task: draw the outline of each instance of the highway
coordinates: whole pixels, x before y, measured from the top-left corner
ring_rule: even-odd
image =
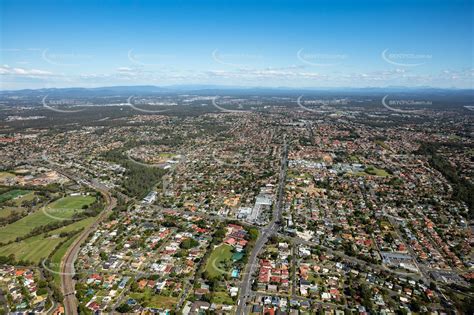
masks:
[[[286,178],[288,153],[288,146],[285,138],[284,140],[281,162],[277,197],[277,201],[275,205],[272,219],[266,227],[262,229],[248,260],[245,271],[240,286],[239,298],[236,311],[238,315],[247,313],[247,299],[251,291],[252,276],[255,270],[257,258],[268,239],[273,233],[277,231],[280,223],[283,206],[283,201]]]

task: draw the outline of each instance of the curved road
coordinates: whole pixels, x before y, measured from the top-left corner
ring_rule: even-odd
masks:
[[[61,284],[64,297],[64,304],[65,314],[70,315],[77,315],[77,301],[75,295],[75,282],[73,278],[74,274],[74,262],[81,247],[81,244],[86,240],[90,233],[96,229],[99,225],[108,215],[116,205],[116,199],[112,197],[108,191],[99,189],[105,199],[107,205],[104,211],[101,212],[97,220],[88,228],[84,230],[68,249],[61,263],[60,269],[61,275]]]
[[[83,180],[77,176],[69,173],[63,170],[60,165],[50,160],[44,152],[40,160],[49,164],[48,167],[76,182],[86,185],[95,190],[100,192],[103,195],[106,205],[105,209],[100,213],[96,221],[79,235],[67,250],[61,262],[60,268],[61,286],[64,298],[64,306],[65,314],[70,315],[77,315],[77,301],[75,295],[75,282],[73,278],[75,273],[74,268],[74,263],[82,244],[87,238],[111,212],[115,208],[117,203],[115,198],[111,196],[108,187],[93,179],[89,181]],[[118,192],[127,201],[128,197]]]

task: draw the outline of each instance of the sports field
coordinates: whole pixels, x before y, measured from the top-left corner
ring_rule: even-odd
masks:
[[[60,238],[59,235],[62,232],[68,232],[78,230],[92,224],[96,218],[92,217],[71,224],[38,236],[31,237],[17,243],[15,242],[0,248],[0,255],[7,255],[14,254],[17,260],[28,260],[33,262],[36,264],[45,258],[47,258],[57,245],[67,238]],[[59,266],[61,259],[69,246],[77,235],[74,235],[71,239],[64,243],[52,257],[51,261],[52,269],[56,271],[56,264],[59,271]],[[45,234],[51,235],[45,238]]]
[[[65,238],[54,237],[44,238],[43,234],[37,236],[31,237],[17,243],[15,242],[5,246],[0,247],[0,256],[7,256],[13,254],[16,260],[28,260],[34,263],[39,263],[42,259],[47,257],[52,250]]]
[[[33,213],[15,222],[4,227],[0,228],[0,238],[3,242],[13,240],[17,237],[26,235],[35,228],[46,225],[50,223],[70,218],[76,213],[82,211],[82,206],[92,204],[96,197],[88,196],[66,196],[48,205],[47,207],[38,209]]]

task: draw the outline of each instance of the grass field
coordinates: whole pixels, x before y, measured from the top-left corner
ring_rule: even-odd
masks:
[[[384,141],[380,140],[376,140],[375,143],[379,145],[385,149],[388,150],[390,149],[389,145],[387,145]]]
[[[18,197],[13,200],[12,200],[15,205],[20,206],[23,201],[30,201],[34,199],[35,197],[35,192],[33,191],[28,191],[27,193],[22,195]]]
[[[363,176],[371,175],[374,176],[387,177],[391,175],[384,170],[371,166],[368,167],[364,170],[366,171],[356,173],[356,175]]]
[[[59,274],[61,261],[67,250],[67,249],[73,242],[76,239],[77,235],[75,235],[63,244],[61,246],[51,258],[51,269],[59,273],[54,273],[53,276],[55,284],[59,287],[61,283],[60,275]]]
[[[0,172],[0,179],[4,178],[8,178],[15,177],[15,174],[14,174],[7,172]]]
[[[130,294],[131,297],[135,299],[139,299],[143,298],[145,302],[146,306],[150,307],[159,308],[169,309],[173,309],[175,308],[178,301],[177,297],[163,296],[154,294],[148,287],[143,293],[134,293]]]
[[[7,217],[16,212],[21,212],[26,210],[26,208],[22,207],[20,207],[21,203],[26,200],[31,200],[36,197],[35,196],[34,191],[26,191],[26,194],[19,196],[13,200],[12,199],[13,205],[11,206],[0,206],[0,218],[4,218]]]
[[[39,235],[24,240],[18,243],[15,242],[5,246],[0,247],[0,255],[5,256],[12,254],[14,254],[17,260],[28,260],[34,262],[35,264],[40,262],[40,261],[48,256],[60,242],[64,240],[63,238],[55,237],[44,238],[43,235]]]
[[[10,200],[19,196],[21,196],[29,193],[29,191],[27,190],[13,189],[15,190],[11,190],[2,194],[0,194],[0,203]]]
[[[223,269],[222,263],[226,262],[231,260],[232,254],[232,246],[224,244],[215,248],[209,257],[207,262],[205,271],[209,277],[214,278],[219,276],[230,270]]]
[[[0,255],[7,255],[14,254],[17,259],[29,260],[35,263],[38,263],[49,255],[60,242],[67,238],[60,238],[59,235],[62,232],[74,231],[92,224],[96,218],[95,217],[91,217],[46,233],[51,236],[44,238],[45,234],[43,234],[26,239],[18,243],[12,243],[6,246],[0,247]],[[72,242],[76,235],[64,243],[52,257],[52,270],[59,270],[59,264],[67,249]]]
[[[21,211],[25,209],[14,207],[2,207],[4,208],[0,208],[0,218],[4,218],[9,216],[15,212]]]
[[[49,235],[59,234],[63,232],[69,232],[77,230],[85,227],[88,226],[93,223],[96,219],[96,217],[90,217],[83,220],[79,221],[73,223],[48,232]]]
[[[51,262],[50,265],[51,269],[59,273],[53,273],[53,277],[55,283],[59,288],[61,284],[60,274],[59,276],[60,268],[60,264],[62,259],[66,252],[68,247],[72,244],[75,239],[77,238],[78,234],[72,237],[59,247],[59,248],[54,254],[51,258]]]
[[[215,292],[212,294],[211,301],[213,303],[220,304],[233,305],[234,303],[233,299],[225,292]]]
[[[77,211],[81,211],[82,206],[94,203],[95,197],[89,196],[67,196],[56,201],[50,204],[44,209],[39,209],[33,213],[15,222],[4,227],[0,228],[0,240],[5,241],[13,240],[17,237],[26,235],[35,228],[63,219],[71,218]]]
[[[77,237],[80,234],[76,234],[59,247],[59,248],[54,254],[51,258],[51,268],[55,271],[59,272],[60,263],[67,250],[72,243]],[[92,224],[96,219],[96,217],[91,217],[85,219],[49,232],[49,234],[58,234],[62,232],[68,232],[80,229],[80,228],[84,228]],[[60,274],[53,274],[54,280],[56,285],[60,286]]]
[[[167,159],[175,157],[176,155],[172,153],[160,153],[157,155],[161,158],[167,158]]]

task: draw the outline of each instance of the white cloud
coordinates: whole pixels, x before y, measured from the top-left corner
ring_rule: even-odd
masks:
[[[129,67],[121,67],[117,68],[117,71],[120,72],[129,72],[134,71],[134,69]]]
[[[31,69],[21,68],[11,67],[7,65],[4,65],[0,66],[0,75],[22,76],[30,77],[45,76],[50,76],[54,73],[47,71],[35,69]]]
[[[41,80],[50,87],[79,86],[97,86],[137,84],[152,84],[157,85],[180,84],[210,84],[233,85],[262,86],[313,87],[331,87],[350,86],[355,87],[368,86],[381,87],[391,85],[449,87],[472,88],[473,69],[467,69],[459,70],[447,69],[443,71],[430,73],[419,73],[418,71],[402,69],[386,69],[374,71],[354,72],[320,70],[316,72],[307,67],[296,66],[225,70],[219,69],[206,70],[184,69],[161,69],[151,70],[147,67],[135,66],[125,66],[117,67],[113,71],[100,73],[62,74],[36,69],[3,65],[0,69],[0,75],[7,76],[25,87],[29,87],[29,83]]]

